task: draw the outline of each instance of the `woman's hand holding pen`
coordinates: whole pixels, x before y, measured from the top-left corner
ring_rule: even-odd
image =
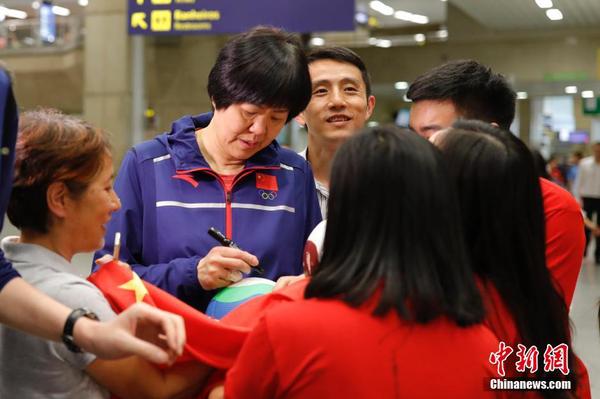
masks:
[[[198,280],[203,289],[210,290],[227,286],[242,279],[242,273],[250,273],[251,267],[259,265],[258,259],[253,255],[245,251],[235,248],[220,246],[216,246],[211,249],[205,257],[200,260],[197,266],[197,274]]]
[[[115,259],[112,255],[106,254],[100,258],[95,260],[95,263],[99,266],[101,266]],[[131,267],[128,263],[118,260],[118,264],[123,267],[131,268]]]

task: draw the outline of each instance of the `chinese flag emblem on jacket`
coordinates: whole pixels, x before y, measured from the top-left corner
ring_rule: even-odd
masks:
[[[105,264],[96,272],[89,276],[88,280],[97,286],[102,292],[115,312],[119,313],[134,303],[143,302],[169,312],[178,314],[184,318],[187,338],[184,352],[176,361],[182,362],[194,359],[219,369],[226,369],[232,366],[251,328],[232,325],[226,325],[205,315],[199,311],[166,292],[151,284],[142,280],[130,269],[112,261]]]

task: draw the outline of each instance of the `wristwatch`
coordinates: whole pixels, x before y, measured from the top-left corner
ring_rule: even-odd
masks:
[[[74,327],[77,320],[81,317],[86,317],[93,320],[98,320],[98,316],[90,310],[84,307],[85,308],[78,308],[72,311],[67,318],[64,326],[62,335],[61,337],[63,342],[70,351],[77,353],[81,353],[82,351],[75,343],[73,333]]]

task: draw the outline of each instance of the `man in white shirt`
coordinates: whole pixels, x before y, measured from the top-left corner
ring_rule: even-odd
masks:
[[[587,157],[581,160],[579,164],[578,171],[575,181],[573,191],[580,202],[587,217],[592,220],[596,217],[600,222],[600,142],[595,142],[592,148],[593,152],[593,156]],[[600,265],[600,246],[597,239],[595,253],[595,263]],[[590,230],[586,228],[586,254],[587,252],[587,247],[591,239]]]
[[[364,63],[358,55],[351,50],[343,47],[322,47],[308,54],[309,70],[312,83],[312,96],[309,105],[295,120],[306,127],[308,134],[308,147],[299,154],[306,158],[311,165],[313,171],[322,214],[326,219],[331,165],[336,151],[344,141],[361,129],[372,114],[375,104],[375,98],[371,93],[370,77]]]

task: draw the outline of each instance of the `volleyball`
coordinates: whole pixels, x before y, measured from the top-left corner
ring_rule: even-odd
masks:
[[[249,277],[222,289],[213,297],[208,306],[205,314],[216,319],[220,319],[238,306],[252,298],[270,293],[273,289],[275,285],[274,281],[268,279],[256,277]]]
[[[303,255],[303,268],[306,276],[310,276],[320,261],[322,254],[323,245],[326,229],[327,221],[323,219],[313,230],[310,234],[305,245]]]

